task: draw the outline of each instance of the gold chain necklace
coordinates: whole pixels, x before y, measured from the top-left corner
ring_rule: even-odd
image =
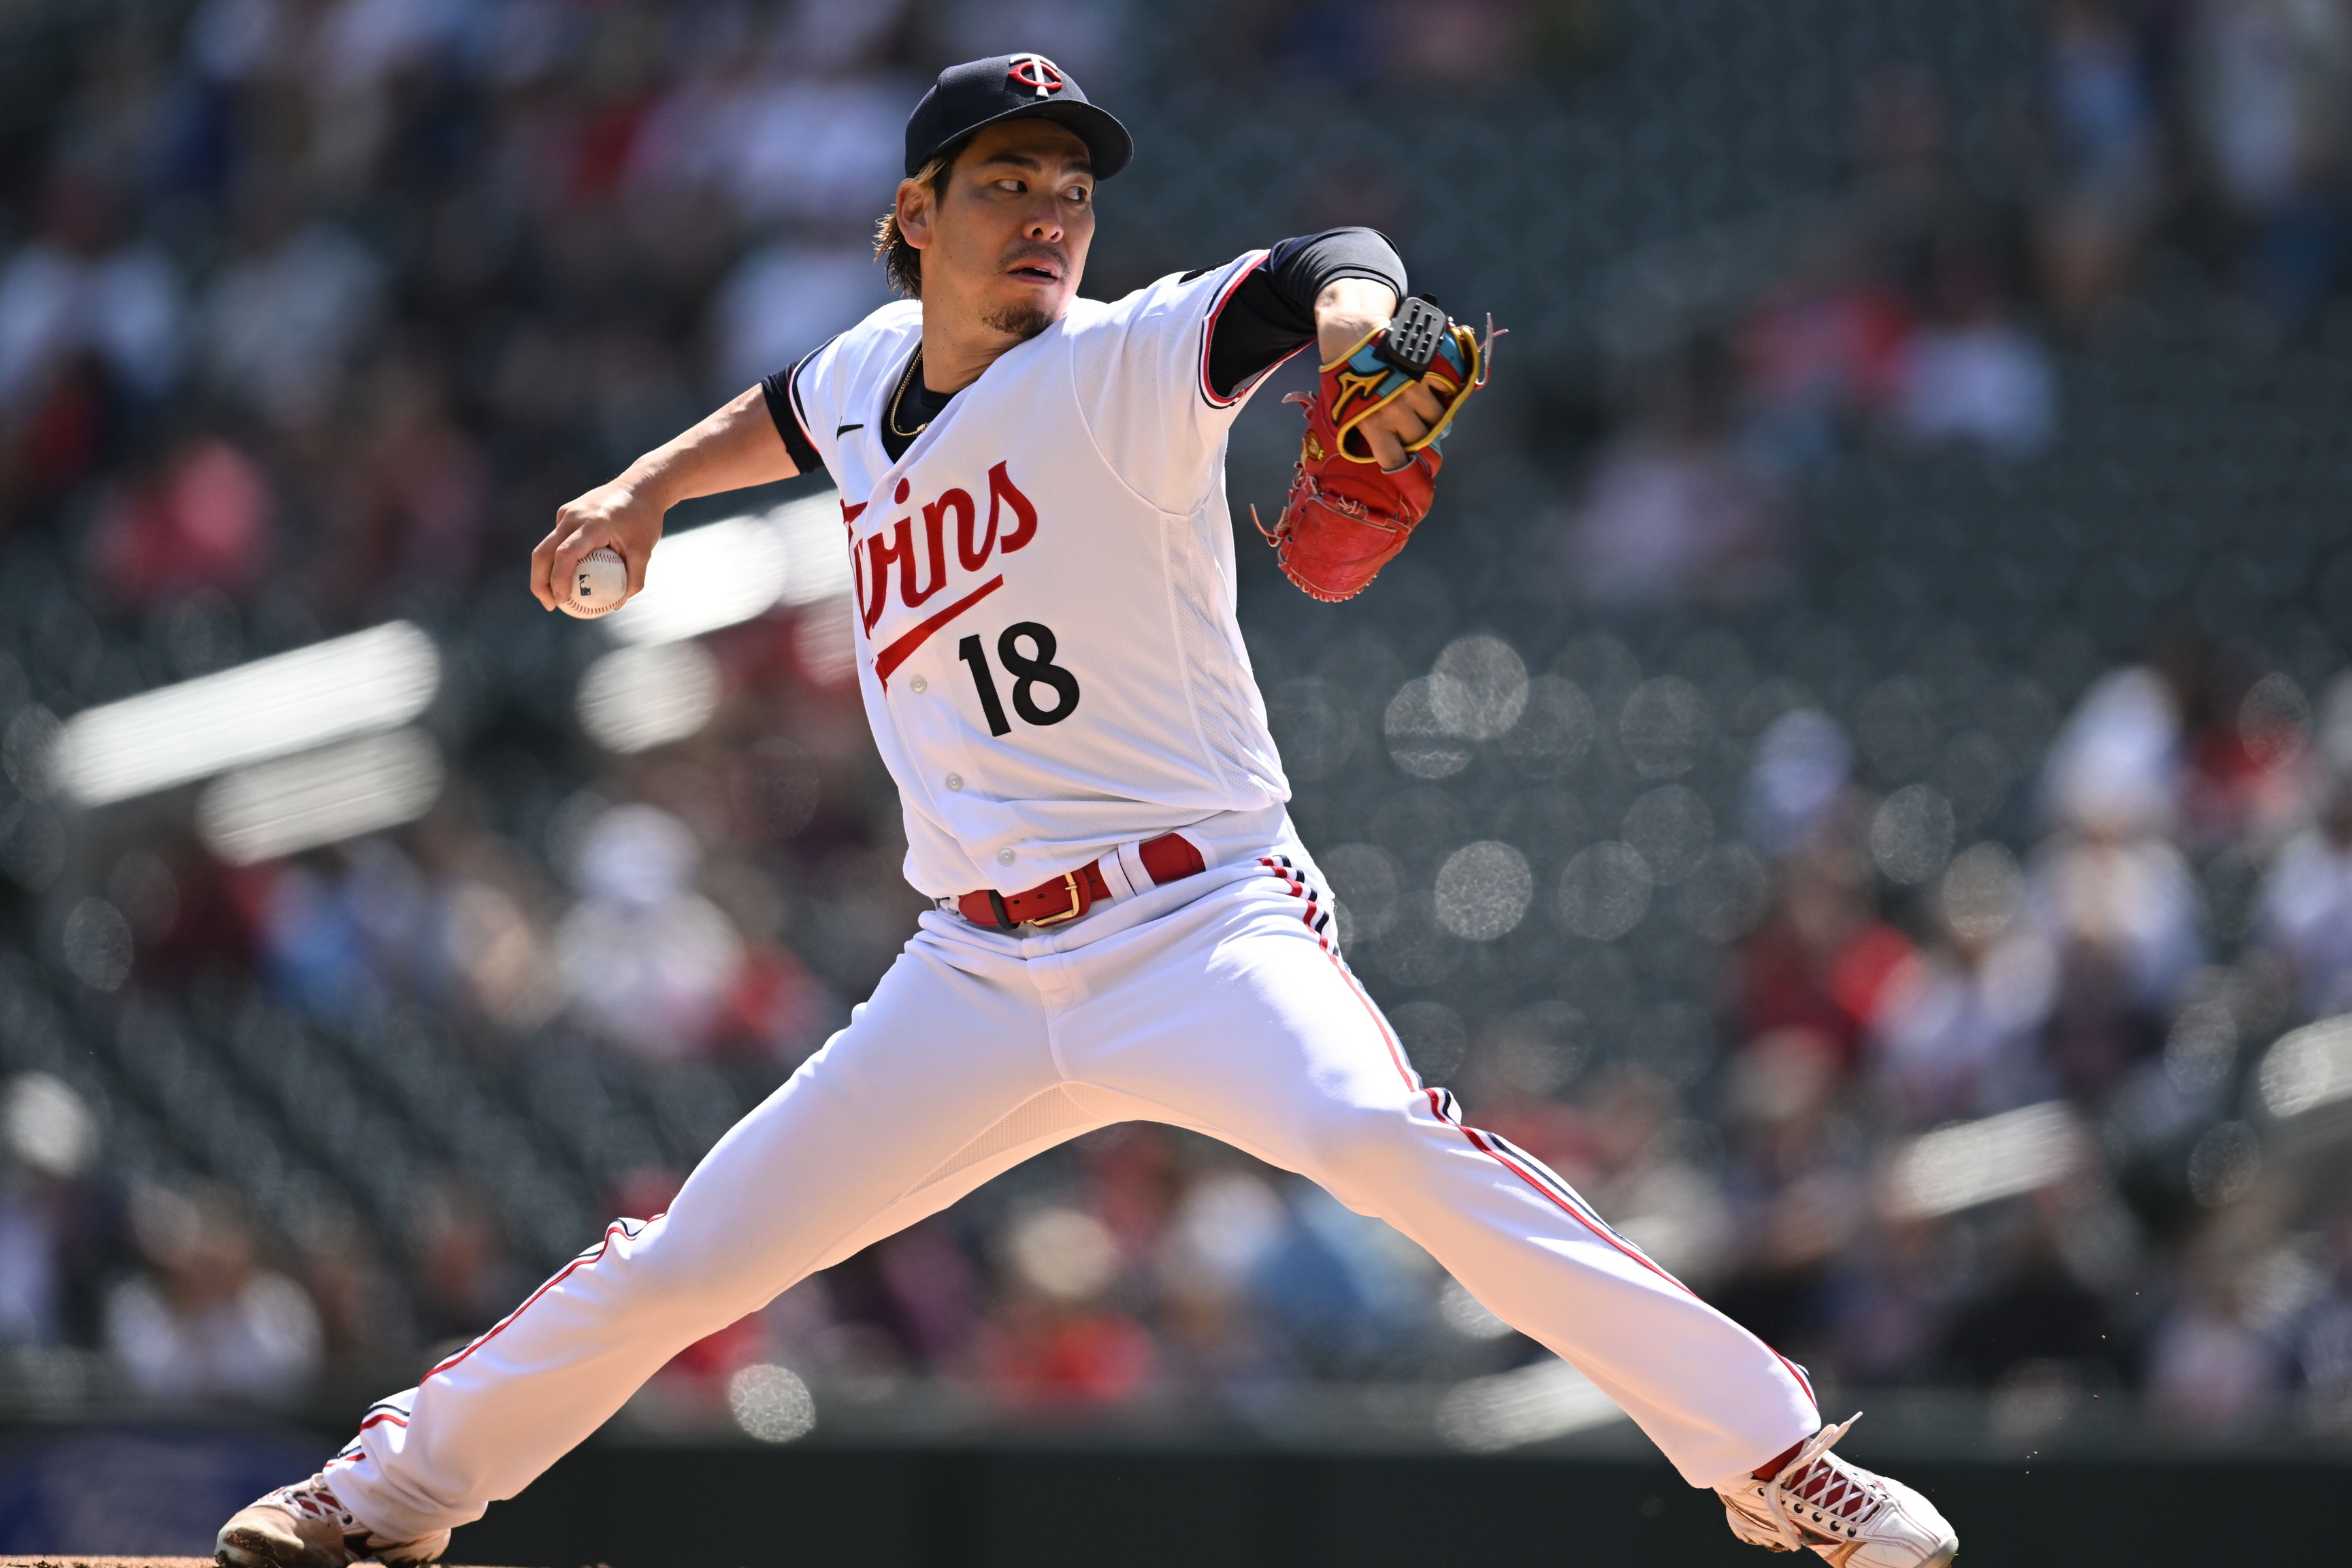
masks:
[[[897,416],[905,395],[921,361],[921,350],[919,344],[905,371],[886,413],[886,424],[892,434],[903,439],[911,439],[928,427],[929,420],[910,430],[899,428]]]

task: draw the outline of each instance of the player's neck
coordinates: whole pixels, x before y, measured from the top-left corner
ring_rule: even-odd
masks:
[[[924,386],[934,395],[956,394],[978,380],[996,358],[1044,330],[1044,324],[1027,323],[1028,331],[1011,331],[985,320],[968,304],[926,298],[922,302],[921,373]]]

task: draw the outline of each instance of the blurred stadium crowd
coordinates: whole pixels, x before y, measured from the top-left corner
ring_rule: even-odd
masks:
[[[2352,1433],[2352,1228],[2340,1112],[2352,1102],[2352,610],[2351,6],[2339,0],[2061,0],[1972,5],[1515,0],[1142,7],[1056,0],[114,0],[13,6],[0,23],[0,1403],[51,1410],[128,1400],[341,1410],[489,1323],[613,1214],[656,1211],[699,1152],[845,1017],[912,926],[895,796],[863,731],[824,489],[805,481],[674,519],[738,530],[658,617],[586,627],[537,611],[521,564],[558,504],[883,299],[865,237],[896,176],[903,112],[943,61],[1042,46],[1136,127],[1143,156],[1107,196],[1097,291],[1337,221],[1380,223],[1450,302],[1512,327],[1488,416],[1456,436],[1445,501],[1415,548],[1357,605],[1307,606],[1246,550],[1242,611],[1307,835],[1340,898],[1342,940],[1429,1078],[1558,1169],[1657,1258],[1832,1384],[1977,1385],[2021,1441],[2125,1390],[2206,1434],[2273,1419]],[[1455,1384],[1531,1363],[1537,1353],[1386,1228],[1221,1147],[1134,1125],[1062,1149],[681,1356],[632,1415],[794,1436],[819,1405],[933,1381],[1014,1406],[1213,1400],[1247,1411],[1325,1382]],[[185,684],[331,646],[412,698],[298,726],[278,687]],[[1269,394],[1235,435],[1234,495],[1272,499],[1296,434]],[[140,694],[205,690],[101,786],[89,735],[155,723]]]

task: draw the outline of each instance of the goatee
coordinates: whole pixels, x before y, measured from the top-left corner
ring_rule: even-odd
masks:
[[[1031,304],[1005,305],[984,317],[983,323],[990,329],[1024,342],[1043,332],[1053,323],[1054,318],[1039,307]]]

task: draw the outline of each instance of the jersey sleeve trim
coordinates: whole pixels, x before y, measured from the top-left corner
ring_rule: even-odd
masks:
[[[769,375],[761,384],[766,407],[799,474],[814,473],[824,467],[823,458],[809,429],[797,384],[798,373],[822,350],[822,346],[784,371]]]
[[[1216,323],[1225,306],[1246,279],[1266,266],[1272,252],[1260,249],[1237,265],[1202,320],[1200,331],[1197,382],[1202,396],[1212,408],[1222,409],[1232,407],[1244,400],[1260,382],[1284,361],[1277,361],[1237,384],[1230,395],[1220,395],[1213,388],[1210,374],[1210,358]]]

